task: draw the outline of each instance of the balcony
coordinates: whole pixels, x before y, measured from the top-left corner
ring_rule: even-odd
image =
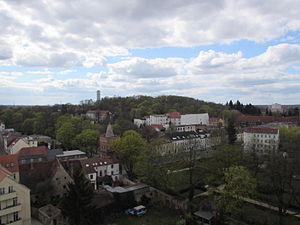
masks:
[[[16,191],[13,191],[13,192],[2,194],[0,196],[0,201],[3,201],[11,199],[17,197],[17,195]]]
[[[10,206],[7,207],[0,210],[0,216],[8,215],[9,214],[19,211],[21,211],[22,207],[20,203],[18,203],[18,204]]]
[[[20,217],[18,220],[14,221],[10,221],[7,223],[3,223],[3,225],[22,225],[22,221]]]

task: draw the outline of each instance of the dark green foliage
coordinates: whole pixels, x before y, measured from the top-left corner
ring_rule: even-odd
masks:
[[[229,118],[227,128],[228,140],[228,144],[233,145],[235,143],[236,139],[237,139],[236,132],[234,124],[234,120],[230,119]]]
[[[64,216],[67,217],[70,225],[91,225],[96,223],[93,221],[94,215],[96,210],[92,204],[93,193],[93,189],[91,184],[85,177],[81,170],[75,170],[73,177],[74,183],[68,183],[68,192],[64,196],[61,202],[60,207]]]
[[[254,106],[250,103],[251,104],[244,105],[237,100],[237,102],[233,104],[232,100],[230,100],[228,104],[227,102],[226,104],[229,108],[229,109],[233,110],[237,110],[244,114],[251,115],[261,115],[261,110],[258,108]]]

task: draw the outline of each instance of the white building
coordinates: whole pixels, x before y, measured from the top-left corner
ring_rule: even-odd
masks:
[[[205,125],[209,125],[209,117],[208,113],[205,113],[201,114],[189,114],[181,115],[181,125],[193,125],[198,124]]]
[[[268,107],[271,112],[277,112],[282,113],[283,112],[283,108],[282,105],[281,105],[277,103],[276,103],[274,104],[273,104]]]
[[[181,115],[180,113],[176,112],[171,112],[173,113],[166,114],[162,114],[152,115],[148,116],[145,120],[138,119],[134,119],[134,124],[140,127],[140,126],[144,124],[148,126],[155,125],[161,125],[165,128],[167,128],[171,125],[178,126],[188,126],[205,125],[209,125],[209,117],[208,113],[198,114],[189,114]],[[183,130],[182,129],[184,128],[179,128],[178,131],[190,131],[195,129],[190,127]]]
[[[279,140],[279,131],[278,129],[266,128],[246,128],[248,129],[244,130],[242,139],[244,144],[244,149],[248,151],[255,151],[259,154],[266,154],[277,151],[278,150]]]
[[[101,179],[105,177],[111,177],[112,181],[117,181],[119,178],[120,173],[119,168],[119,163],[109,158],[88,158],[90,159],[80,160],[81,166],[86,175],[86,176],[90,181],[94,187],[95,191],[97,189],[97,181],[99,181],[98,183],[101,183]]]

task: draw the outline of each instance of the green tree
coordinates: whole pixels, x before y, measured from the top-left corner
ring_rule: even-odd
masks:
[[[36,120],[35,118],[29,118],[25,120],[24,121],[22,125],[22,132],[25,134],[30,135],[34,133],[34,124]]]
[[[93,188],[91,184],[85,177],[81,170],[75,170],[73,177],[73,183],[68,183],[68,191],[63,197],[60,206],[63,215],[68,218],[69,225],[92,225],[96,223],[93,221],[95,210],[94,206],[92,205],[92,201],[94,193],[93,192]]]
[[[75,140],[76,145],[79,146],[80,150],[81,150],[87,153],[88,156],[93,156],[93,154],[97,151],[99,140],[100,132],[96,130],[86,129],[87,130],[83,130],[80,134],[76,135]]]
[[[219,221],[223,224],[225,214],[229,215],[233,214],[241,214],[241,209],[244,197],[250,197],[254,193],[256,186],[256,181],[245,167],[241,166],[233,166],[226,169],[224,173],[225,181],[225,185],[223,190],[221,190],[219,194],[215,196],[215,200],[217,209],[217,213]]]
[[[130,178],[135,178],[136,176],[135,171],[135,167],[137,163],[145,157],[147,150],[148,146],[146,140],[141,137],[137,132],[133,130],[130,130],[125,132],[121,138],[114,141],[111,145],[111,147],[112,151],[116,152],[117,155],[125,169],[127,173]]]
[[[236,131],[234,125],[234,121],[233,119],[229,119],[228,122],[227,128],[225,129],[227,129],[228,139],[228,143],[231,145],[233,145],[235,142],[237,138],[236,133]]]
[[[77,133],[76,127],[70,122],[66,122],[58,129],[56,135],[56,139],[62,143],[65,148],[69,150],[73,148],[74,144],[74,141],[73,141]]]

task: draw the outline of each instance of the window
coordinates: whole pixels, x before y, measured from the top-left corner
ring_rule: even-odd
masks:
[[[102,176],[102,171],[100,171],[100,176]]]
[[[5,188],[3,187],[4,188],[0,188],[0,195],[5,194]]]
[[[13,219],[14,221],[18,221],[19,219],[18,212],[14,212],[13,215]]]
[[[90,174],[90,179],[93,179],[93,174]]]
[[[9,194],[10,193],[14,192],[14,190],[13,186],[9,186],[8,189]]]
[[[111,166],[112,170],[113,168],[113,163]]]
[[[18,202],[17,198],[13,198],[13,206],[15,206],[19,203]]]

